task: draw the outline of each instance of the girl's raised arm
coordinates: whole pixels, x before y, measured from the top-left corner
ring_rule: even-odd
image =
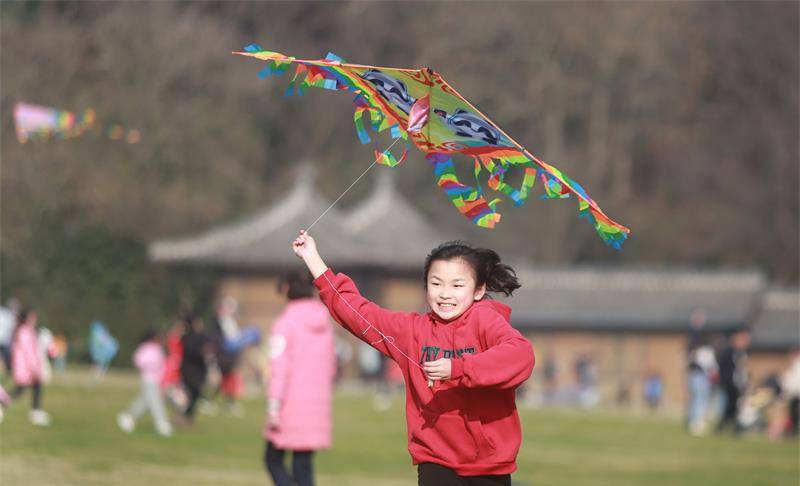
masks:
[[[412,331],[413,314],[394,312],[383,308],[362,296],[352,280],[344,274],[332,274],[318,253],[314,239],[306,231],[301,231],[300,235],[293,243],[293,249],[296,255],[303,260],[315,279],[315,284],[319,290],[321,299],[337,322],[361,340],[371,345],[387,356],[397,360],[407,353],[407,343]]]

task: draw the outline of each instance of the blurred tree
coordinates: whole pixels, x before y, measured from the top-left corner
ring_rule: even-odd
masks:
[[[609,215],[631,227],[634,235],[621,253],[606,249],[576,213],[574,201],[531,201],[522,208],[504,207],[504,221],[492,232],[474,228],[456,213],[432,181],[431,170],[417,151],[396,171],[402,190],[433,218],[483,244],[545,262],[622,262],[704,265],[760,265],[778,282],[798,282],[798,4],[789,2],[684,3],[552,2],[521,3],[353,2],[3,2],[1,17],[2,174],[0,178],[4,291],[53,280],[74,288],[67,277],[30,269],[51,264],[31,248],[45,244],[87,255],[97,250],[93,238],[70,239],[87,228],[107,228],[103,241],[135,241],[138,246],[113,246],[120,254],[134,254],[153,238],[197,231],[244,214],[284,196],[293,165],[310,159],[320,165],[322,191],[334,198],[371,162],[372,147],[358,145],[352,124],[350,97],[312,90],[302,100],[281,98],[288,79],[257,80],[258,63],[229,55],[252,41],[295,56],[322,58],[329,49],[348,60],[377,65],[432,66],[535,155],[557,166],[583,184]],[[10,106],[20,100],[75,110],[94,107],[101,121],[142,129],[143,141],[134,145],[111,141],[98,132],[70,141],[19,144],[14,140]],[[368,185],[359,183],[344,204],[366,193]],[[56,214],[64,221],[43,223],[43,216]],[[75,272],[78,267],[57,265],[58,272]]]

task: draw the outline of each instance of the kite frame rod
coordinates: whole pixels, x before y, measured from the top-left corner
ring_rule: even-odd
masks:
[[[490,118],[483,113],[474,105],[465,98],[459,91],[455,89],[440,76],[439,76],[442,81],[447,84],[450,89],[460,97],[463,102],[489,122],[496,129],[510,140],[522,153],[536,162],[540,165],[544,165],[545,163],[536,157],[509,135]],[[578,192],[573,190],[572,192],[579,198],[584,201],[601,214],[613,222],[594,202],[584,197]],[[569,184],[559,176],[555,174],[551,174],[555,177],[563,184]],[[625,231],[629,232],[628,228],[618,223],[614,222],[618,226]]]
[[[423,69],[408,69],[393,67],[367,65],[348,63],[337,61],[311,60],[292,58],[294,57],[260,59],[256,54],[247,52],[233,51],[231,52],[234,54],[252,57],[263,60],[284,61],[326,66],[340,66],[356,68],[366,68],[387,70],[408,71],[414,71],[421,72]]]

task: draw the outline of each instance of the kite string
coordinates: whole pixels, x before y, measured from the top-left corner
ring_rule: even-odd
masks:
[[[369,343],[373,346],[383,341],[394,348],[410,362],[419,368],[424,371],[423,367],[399,348],[395,343],[395,338],[392,336],[388,336],[383,333],[373,325],[347,301],[329,279],[326,273],[322,273],[331,288],[336,294],[360,319],[368,325],[361,334],[364,335],[372,328],[382,339]],[[307,232],[336,204],[382,157],[388,151],[401,139],[398,137],[374,160],[370,166],[365,169],[357,179],[321,214],[305,231]]]
[[[399,348],[395,343],[395,338],[392,336],[388,336],[383,333],[373,325],[347,301],[329,279],[326,273],[321,274],[324,276],[330,287],[350,309],[368,325],[362,332],[362,336],[366,334],[366,332],[372,329],[380,335],[381,339],[370,343],[373,347],[378,343],[385,341],[394,348],[410,362],[419,368],[424,371],[424,368],[418,363]]]
[[[336,205],[341,198],[374,166],[383,156],[387,152],[402,138],[398,137],[388,147],[379,154],[369,167],[363,171],[359,177],[354,180],[351,184],[320,216],[307,228],[304,230],[307,232],[331,209]]]

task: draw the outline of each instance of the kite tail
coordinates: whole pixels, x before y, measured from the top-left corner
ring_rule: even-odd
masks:
[[[600,237],[607,245],[619,250],[627,238],[629,233],[629,229],[613,221],[609,218],[601,211],[597,211],[584,201],[579,201],[579,217],[587,219],[594,227]]]
[[[536,172],[534,168],[530,166],[530,160],[518,151],[510,150],[498,150],[486,155],[479,155],[475,157],[476,168],[479,162],[489,173],[488,184],[491,189],[502,193],[508,196],[514,202],[515,206],[520,206],[527,200],[531,187],[534,185]],[[505,175],[512,165],[520,165],[524,166],[524,171],[523,180],[519,188],[516,188],[504,181]]]
[[[579,211],[579,217],[587,219],[601,238],[607,245],[619,250],[631,231],[626,227],[617,223],[604,214],[580,184],[568,177],[558,169],[542,162],[538,161],[544,168],[537,168],[537,176],[542,182],[545,193],[542,197],[543,199],[566,198],[572,193],[578,195]]]
[[[408,154],[408,149],[406,148],[399,159],[392,154],[389,150],[382,150],[384,151],[375,150],[375,161],[379,164],[384,165],[390,167],[394,167],[398,165],[403,162],[406,158]]]
[[[492,228],[501,220],[501,215],[495,209],[499,199],[488,202],[483,196],[479,184],[476,188],[460,183],[455,172],[452,158],[449,154],[437,153],[430,153],[425,157],[433,166],[437,181],[437,185],[444,190],[450,200],[462,214],[475,225],[486,228]]]
[[[597,206],[581,185],[567,176],[558,169],[538,160],[531,161],[529,157],[520,151],[511,149],[503,149],[475,156],[476,178],[480,170],[480,164],[489,172],[488,184],[490,188],[506,195],[518,206],[522,205],[527,199],[537,179],[541,182],[544,193],[540,199],[560,199],[569,198],[572,193],[578,195],[579,209],[579,217],[585,218],[589,221],[606,244],[619,250],[629,234],[629,229],[608,218]],[[524,171],[522,182],[518,188],[510,185],[503,179],[512,166],[520,166]]]

